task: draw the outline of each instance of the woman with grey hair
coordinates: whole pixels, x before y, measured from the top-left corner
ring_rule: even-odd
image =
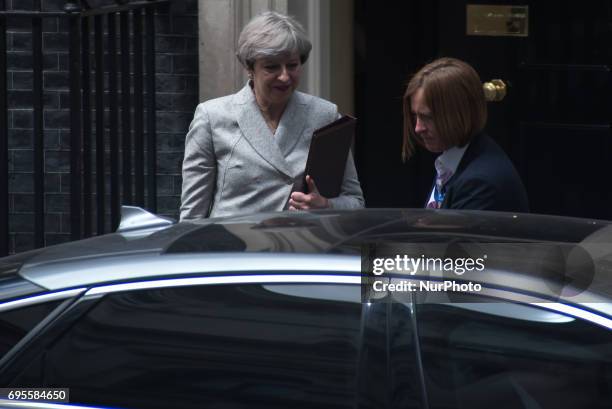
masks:
[[[249,82],[236,94],[207,101],[198,105],[186,138],[181,205],[181,220],[185,220],[268,211],[320,209],[325,208],[359,208],[365,205],[351,154],[348,158],[340,195],[334,198],[326,198],[319,194],[314,180],[306,174],[307,192],[302,194],[305,164],[313,131],[339,118],[337,106],[323,99],[297,91],[302,69],[310,53],[311,45],[301,25],[291,17],[275,12],[264,12],[251,20],[244,28],[238,40],[237,57],[248,73]]]

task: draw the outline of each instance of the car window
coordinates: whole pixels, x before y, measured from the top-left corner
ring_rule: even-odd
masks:
[[[0,312],[0,359],[12,348],[37,324],[59,305],[60,301],[51,301]]]
[[[50,387],[69,387],[71,403],[77,403],[128,408],[246,407],[253,408],[353,408],[355,401],[362,307],[357,290],[353,301],[329,293],[319,298],[292,295],[285,284],[272,292],[273,285],[246,284],[182,287],[133,291],[106,295],[40,357],[40,365],[32,364],[32,372],[45,374],[41,380],[26,371],[14,384],[19,384],[24,379]],[[308,292],[314,292],[316,286],[308,285]],[[350,286],[339,285],[340,292]]]
[[[415,347],[411,305],[397,302],[387,303],[389,313],[388,328],[389,338],[389,363],[390,381],[387,387],[390,393],[390,404],[385,407],[395,408],[414,409],[426,407],[422,399],[420,373],[417,364],[417,354]]]
[[[545,310],[529,305],[497,302],[474,296],[464,296],[465,303],[425,303],[416,305],[419,335],[426,386],[431,408],[458,409],[497,408],[561,409],[568,408],[612,408],[612,331],[577,318]]]

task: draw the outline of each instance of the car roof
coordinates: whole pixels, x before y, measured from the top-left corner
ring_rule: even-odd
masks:
[[[19,276],[41,287],[54,290],[134,279],[152,278],[177,275],[231,271],[317,271],[360,272],[364,246],[425,244],[430,245],[463,242],[496,244],[501,255],[512,244],[514,252],[529,249],[529,253],[521,263],[511,257],[503,257],[496,267],[508,272],[516,271],[532,275],[541,274],[539,258],[549,250],[533,250],[532,243],[578,243],[581,248],[587,247],[597,260],[596,277],[590,277],[606,294],[610,293],[611,257],[608,243],[612,242],[612,225],[609,221],[499,212],[410,209],[364,209],[360,210],[332,210],[309,212],[279,212],[158,225],[140,228],[136,225],[119,232],[77,241],[36,251],[29,257],[20,254]]]
[[[171,254],[188,253],[249,252],[359,254],[363,242],[446,242],[459,239],[468,239],[493,242],[509,240],[578,243],[612,225],[609,221],[514,213],[474,211],[435,211],[427,209],[363,209],[353,210],[302,212],[279,212],[211,219],[204,219],[174,224],[155,225],[151,227],[125,229],[118,232],[71,242],[9,257],[4,260],[17,259],[26,265],[115,256],[158,253]]]

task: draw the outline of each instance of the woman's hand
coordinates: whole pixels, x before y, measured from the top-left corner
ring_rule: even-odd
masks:
[[[289,204],[289,210],[298,210],[321,209],[328,208],[330,207],[329,200],[321,195],[320,194],[313,179],[308,174],[306,177],[306,182],[310,193],[306,194],[299,192],[293,192],[290,197]]]

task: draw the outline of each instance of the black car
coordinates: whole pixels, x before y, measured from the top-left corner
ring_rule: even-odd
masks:
[[[273,213],[173,224],[136,209],[128,209],[119,232],[0,259],[0,407],[14,407],[38,391],[38,398],[26,407],[43,408],[45,400],[80,405],[121,408],[442,408],[607,409],[612,408],[612,223],[604,221],[490,212],[431,210],[374,210]],[[44,391],[67,392],[62,402]]]

